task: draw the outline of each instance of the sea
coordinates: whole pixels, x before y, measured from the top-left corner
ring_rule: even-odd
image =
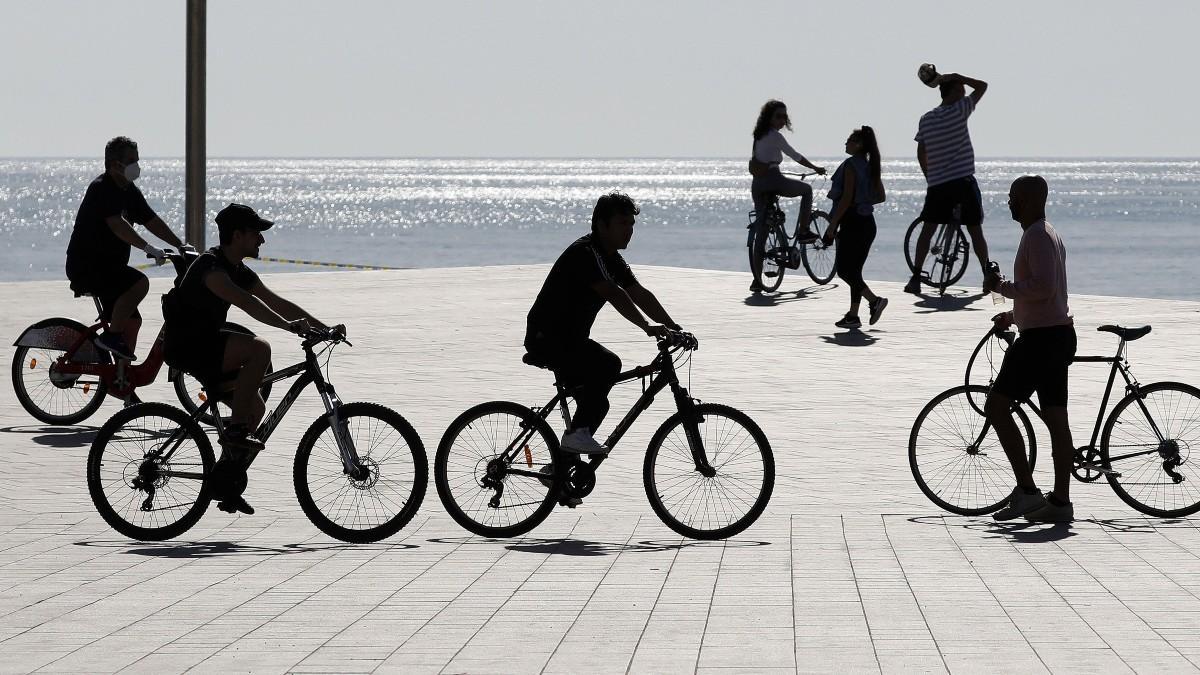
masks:
[[[354,159],[237,158],[209,160],[207,168],[208,245],[216,244],[215,213],[229,201],[249,204],[277,224],[269,233],[261,255],[309,262],[409,268],[551,263],[567,244],[588,231],[591,210],[598,195],[617,189],[631,195],[641,207],[634,238],[625,254],[631,264],[747,271],[746,230],[751,203],[744,158],[668,159]],[[992,256],[1009,275],[1020,232],[1005,206],[1008,185],[1021,174],[1041,174],[1051,187],[1047,214],[1068,248],[1069,289],[1073,293],[1200,300],[1194,265],[1200,250],[1200,159],[1105,159],[991,158],[976,161],[986,217],[984,227]],[[78,205],[90,180],[103,171],[99,158],[0,158],[0,281],[62,279],[66,247]],[[878,234],[864,272],[869,280],[904,281],[908,275],[902,249],[905,231],[921,209],[925,185],[916,161],[886,160],[883,168],[889,201],[876,208]],[[151,205],[171,227],[182,234],[184,218],[184,160],[147,157],[138,183]],[[261,272],[327,271],[328,267],[260,261],[253,264]],[[816,208],[829,209],[827,180],[815,178]],[[973,262],[962,283],[976,285],[981,275]],[[841,158],[820,158],[831,170]],[[803,274],[784,286],[803,287]],[[791,218],[798,205],[784,202]]]

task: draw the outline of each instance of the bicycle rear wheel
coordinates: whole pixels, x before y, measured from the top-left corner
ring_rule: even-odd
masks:
[[[1116,473],[1105,473],[1109,484],[1122,500],[1139,511],[1155,517],[1183,517],[1200,511],[1200,468],[1191,460],[1200,460],[1200,389],[1183,383],[1160,382],[1141,387],[1138,394],[1129,394],[1116,404],[1106,423],[1101,439],[1100,452],[1102,467]],[[1199,452],[1196,458],[1190,457],[1193,450]]]
[[[749,416],[729,406],[704,403],[694,407],[700,419],[697,430],[709,464],[717,473],[707,478],[697,470],[689,442],[683,413],[677,412],[662,424],[650,441],[644,463],[644,485],[651,507],[665,524],[680,535],[696,539],[722,539],[741,533],[760,516],[769,501],[774,486],[774,459],[768,440],[758,426]]]
[[[937,226],[932,236],[929,250],[921,269],[917,269],[914,262],[917,240],[924,225],[924,221],[918,217],[910,225],[906,233],[904,249],[906,262],[911,273],[920,276],[923,283],[930,285],[944,292],[946,288],[958,282],[965,273],[969,256],[970,247],[960,228],[942,224]]]
[[[782,283],[787,268],[782,262],[788,248],[788,239],[783,224],[785,219],[782,211],[774,209],[755,230],[752,252],[753,261],[752,270],[757,270],[756,279],[765,292],[772,292],[778,289]]]
[[[214,458],[209,440],[197,424],[183,411],[163,403],[144,403],[125,408],[117,413],[100,428],[89,452],[87,468],[87,482],[92,501],[103,519],[118,532],[133,539],[149,541],[171,539],[187,531],[199,520],[209,505],[210,497],[204,486],[205,477],[213,470]]]
[[[55,371],[58,362],[75,342],[87,332],[87,328],[78,322],[62,317],[41,322],[35,327],[45,335],[43,342],[54,346],[32,347],[23,346],[15,348],[12,365],[12,382],[15,394],[22,407],[36,419],[47,424],[56,425],[78,424],[99,410],[107,393],[107,384],[97,375],[66,374]],[[105,364],[113,363],[108,353],[96,348],[89,342],[82,345],[72,357],[76,362]]]
[[[809,276],[815,283],[823,285],[832,280],[836,271],[836,239],[833,244],[825,245],[821,240],[801,246],[801,256],[804,267]],[[811,216],[811,228],[819,236],[823,236],[829,226],[828,216],[825,212],[814,210]]]
[[[530,531],[544,520],[554,508],[558,491],[554,479],[513,473],[513,469],[530,474],[542,472],[547,476],[554,476],[553,458],[557,453],[558,441],[548,423],[528,408],[512,402],[496,401],[478,405],[466,411],[451,423],[440,442],[435,458],[435,482],[440,498],[448,513],[465,529],[484,537],[514,537]],[[507,463],[502,455],[515,447],[517,451]]]
[[[983,386],[971,385],[957,387],[944,391],[929,402],[916,418],[909,440],[909,464],[917,485],[928,498],[943,509],[962,515],[983,515],[999,509],[1007,500],[1014,484],[1012,469],[993,429],[971,403],[971,397],[986,398],[987,390]],[[1034,466],[1036,458],[1036,438],[1028,417],[1021,406],[1014,407],[1018,429],[1023,433],[1030,467]]]
[[[357,402],[341,405],[339,413],[344,423],[343,438],[352,444],[362,465],[367,471],[365,475],[353,476],[346,473],[336,437],[327,415],[320,416],[307,430],[298,447],[293,470],[294,485],[299,503],[309,520],[330,537],[353,543],[376,542],[394,534],[409,522],[419,509],[427,487],[427,461],[423,445],[417,433],[401,415],[386,407],[372,403]]]

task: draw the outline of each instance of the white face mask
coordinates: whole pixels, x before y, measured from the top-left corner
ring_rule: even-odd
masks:
[[[124,176],[128,181],[132,182],[138,179],[141,172],[139,164],[136,161],[126,165],[124,169]]]

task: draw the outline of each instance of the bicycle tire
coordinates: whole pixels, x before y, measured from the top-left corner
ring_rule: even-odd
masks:
[[[358,457],[370,468],[370,476],[357,482],[345,473],[337,442],[332,433],[325,435],[331,428],[329,415],[320,415],[301,438],[294,461],[293,478],[298,501],[304,513],[315,526],[331,537],[351,543],[367,543],[379,541],[396,533],[410,521],[420,508],[427,486],[427,461],[424,447],[416,431],[399,413],[376,403],[356,402],[342,405],[338,412],[346,424],[346,431],[351,434]],[[386,467],[390,478],[395,468],[402,488],[393,492],[399,501],[388,499],[380,487]],[[336,507],[317,505],[322,492],[329,489],[351,498],[351,503],[340,502]],[[314,472],[315,460],[322,460],[323,473]],[[389,446],[386,426],[396,433]],[[369,517],[368,521],[349,521],[360,516]],[[314,496],[313,480],[321,481]],[[367,419],[377,421],[379,425],[363,424]],[[366,432],[360,440],[358,429]],[[377,452],[385,444],[384,453]]]
[[[914,265],[914,261],[916,241],[916,237],[917,228],[923,224],[923,219],[919,216],[911,223],[906,232],[904,243],[904,250],[905,258],[910,274],[915,275],[920,273],[920,270],[916,269]]]
[[[992,428],[984,439],[987,443],[976,453],[970,451],[987,421],[984,417],[975,413],[969,401],[969,392],[986,396],[986,389],[981,386],[957,386],[938,394],[924,407],[915,420],[909,439],[909,462],[911,471],[919,488],[933,503],[946,510],[960,515],[975,516],[988,514],[1002,507],[1010,495],[1014,481],[1010,464]],[[1013,408],[1019,429],[1023,431],[1031,470],[1036,463],[1036,437],[1027,414],[1020,405]],[[953,468],[965,461],[973,465],[948,475],[934,474],[935,469]],[[939,412],[936,419],[930,420],[932,414],[947,401],[946,410]],[[933,449],[922,453],[924,437]],[[947,437],[937,437],[937,430],[946,431]],[[929,428],[924,434],[926,419],[930,421]]]
[[[1195,423],[1200,416],[1200,388],[1177,382],[1158,382],[1140,387],[1139,392],[1148,410],[1155,415],[1154,425],[1166,438],[1162,443],[1149,425],[1137,423],[1139,418],[1144,419],[1141,406],[1133,405],[1139,398],[1135,393],[1128,394],[1115,405],[1105,424],[1100,443],[1101,468],[1117,471],[1121,475],[1105,474],[1112,489],[1125,503],[1147,515],[1166,518],[1183,517],[1200,511],[1200,472],[1197,468],[1200,457],[1190,458],[1190,449],[1200,450],[1200,426]],[[1151,453],[1120,460],[1117,466],[1111,461],[1114,433],[1122,454],[1133,448],[1151,450]],[[1184,479],[1177,483],[1167,473],[1163,465],[1172,449],[1179,456],[1180,464],[1171,469]],[[1182,406],[1184,420],[1173,419],[1165,414]],[[1178,403],[1173,403],[1159,393],[1176,392],[1182,397]],[[1151,504],[1149,497],[1169,498],[1171,503]],[[1175,434],[1188,432],[1187,438],[1178,438]],[[1122,416],[1126,410],[1132,410],[1125,420]]]
[[[696,471],[683,425],[685,421],[683,412],[677,412],[662,424],[651,439],[644,462],[643,479],[647,497],[654,512],[672,530],[686,537],[703,540],[725,539],[742,532],[756,521],[769,502],[774,486],[774,458],[769,442],[760,428],[748,415],[734,408],[719,404],[704,403],[694,406],[703,423],[700,433],[704,441],[709,463],[719,472],[713,478],[704,477]],[[715,501],[725,495],[733,496],[735,492],[747,495],[742,501],[749,508],[716,512],[709,511]],[[738,472],[748,471],[754,474],[745,488],[733,488],[728,480],[719,485],[721,478],[729,478],[735,464]],[[740,426],[746,433],[730,451],[719,447],[723,440],[728,438],[733,426]],[[755,488],[758,477],[756,460],[739,451],[752,441],[761,459],[761,483]],[[686,505],[701,506],[704,512],[696,517],[687,517],[679,511]],[[684,499],[676,505],[667,493],[678,494],[686,489]],[[709,424],[715,417],[729,420],[729,425]],[[694,479],[689,489],[677,487],[688,478]],[[705,517],[729,516],[706,524]],[[673,463],[682,477],[667,470]]]
[[[56,384],[50,369],[74,342],[89,329],[75,320],[58,317],[39,322],[39,327],[51,331],[61,348],[17,347],[14,352],[11,373],[14,392],[21,406],[36,419],[49,425],[74,425],[86,420],[100,408],[107,394],[108,385],[102,378],[95,376],[60,378]],[[111,364],[112,360],[108,353],[94,347],[88,350],[90,361]],[[81,350],[88,349],[86,344]]]
[[[515,482],[504,476],[502,501],[494,508],[487,503],[496,491],[481,484],[489,464],[517,438],[514,434],[532,431],[532,436],[524,442],[528,453],[523,455],[528,468],[552,466],[558,454],[558,439],[547,422],[527,407],[508,401],[494,401],[477,405],[458,416],[450,425],[441,439],[435,458],[435,484],[444,507],[454,520],[470,532],[484,537],[505,538],[525,534],[545,520],[554,508],[559,490],[556,482],[522,478]],[[498,516],[511,513],[515,516],[502,522],[498,518],[487,518],[488,514]]]
[[[904,250],[906,262],[911,274],[919,276],[923,284],[933,287],[944,293],[945,289],[960,280],[965,273],[970,250],[969,245],[959,226],[953,245],[956,249],[954,265],[949,274],[945,273],[944,263],[939,260],[940,253],[935,253],[934,249],[940,238],[941,229],[936,229],[931,240],[931,248],[926,257],[925,263],[929,268],[928,272],[916,269],[914,264],[915,248],[919,234],[918,227],[924,224],[923,218],[917,217],[910,225],[905,235]],[[943,225],[939,227],[949,227],[949,225]]]
[[[814,243],[804,244],[801,249],[801,258],[806,271],[811,279],[817,284],[822,285],[829,283],[836,274],[836,242],[827,246],[819,239]],[[829,226],[828,216],[824,211],[814,210],[811,215],[810,226],[818,236],[823,236]]]
[[[207,399],[207,395],[203,390],[203,385],[193,376],[181,370],[176,370],[172,382],[175,393],[183,408],[190,415],[194,415]],[[256,336],[251,330],[233,322],[226,322],[223,326],[222,330],[246,334],[252,336]],[[209,426],[215,425],[211,412],[205,412],[197,417],[200,422]],[[268,400],[273,385],[268,383],[259,387],[264,403]],[[222,402],[217,402],[217,409],[222,411],[222,418],[227,419],[230,415],[228,403]],[[264,376],[273,373],[272,363],[268,363]]]
[[[103,519],[116,531],[130,538],[143,541],[161,541],[179,536],[195,525],[206,511],[211,499],[204,478],[210,475],[215,460],[210,442],[202,430],[184,411],[164,403],[142,403],[122,409],[101,427],[92,443],[87,462],[87,484],[92,502]],[[158,473],[163,464],[155,464],[153,469],[145,472],[148,451],[153,450],[162,439],[170,437],[179,430],[185,435],[168,466],[175,470],[197,472],[203,477],[199,480],[178,476],[163,476]],[[155,489],[154,497],[168,506],[144,511],[143,497],[145,490],[133,484],[134,478],[153,478]],[[183,514],[172,520],[157,520],[156,514],[165,511],[166,518],[173,518],[172,512]]]
[[[769,221],[756,229],[754,238],[753,255],[757,263],[753,269],[757,270],[756,279],[764,292],[772,292],[778,289],[781,285],[787,270],[786,266],[780,265],[778,259],[770,253],[787,247],[788,238],[782,224]]]
[[[970,255],[970,245],[960,225],[956,230],[953,236],[954,241],[955,255],[951,264],[951,271],[941,289],[942,290],[959,282],[964,275],[968,266]]]
[[[968,361],[964,375],[964,384],[968,386],[973,385],[979,385],[989,392],[1003,362],[1004,354],[1012,343],[998,335],[993,331],[989,330],[976,346]],[[980,415],[985,415],[984,406],[986,399],[986,395],[972,395],[972,389],[968,389],[967,396],[973,410]],[[986,368],[981,365],[976,369],[977,362],[983,364],[979,359],[981,353],[987,364]],[[995,355],[999,349],[999,356]]]

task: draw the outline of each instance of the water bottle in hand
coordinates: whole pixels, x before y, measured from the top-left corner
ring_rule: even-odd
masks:
[[[998,262],[990,261],[988,267],[989,274],[997,280],[991,292],[991,296],[994,305],[1005,304],[1005,297],[998,292],[999,283],[1003,280]]]

